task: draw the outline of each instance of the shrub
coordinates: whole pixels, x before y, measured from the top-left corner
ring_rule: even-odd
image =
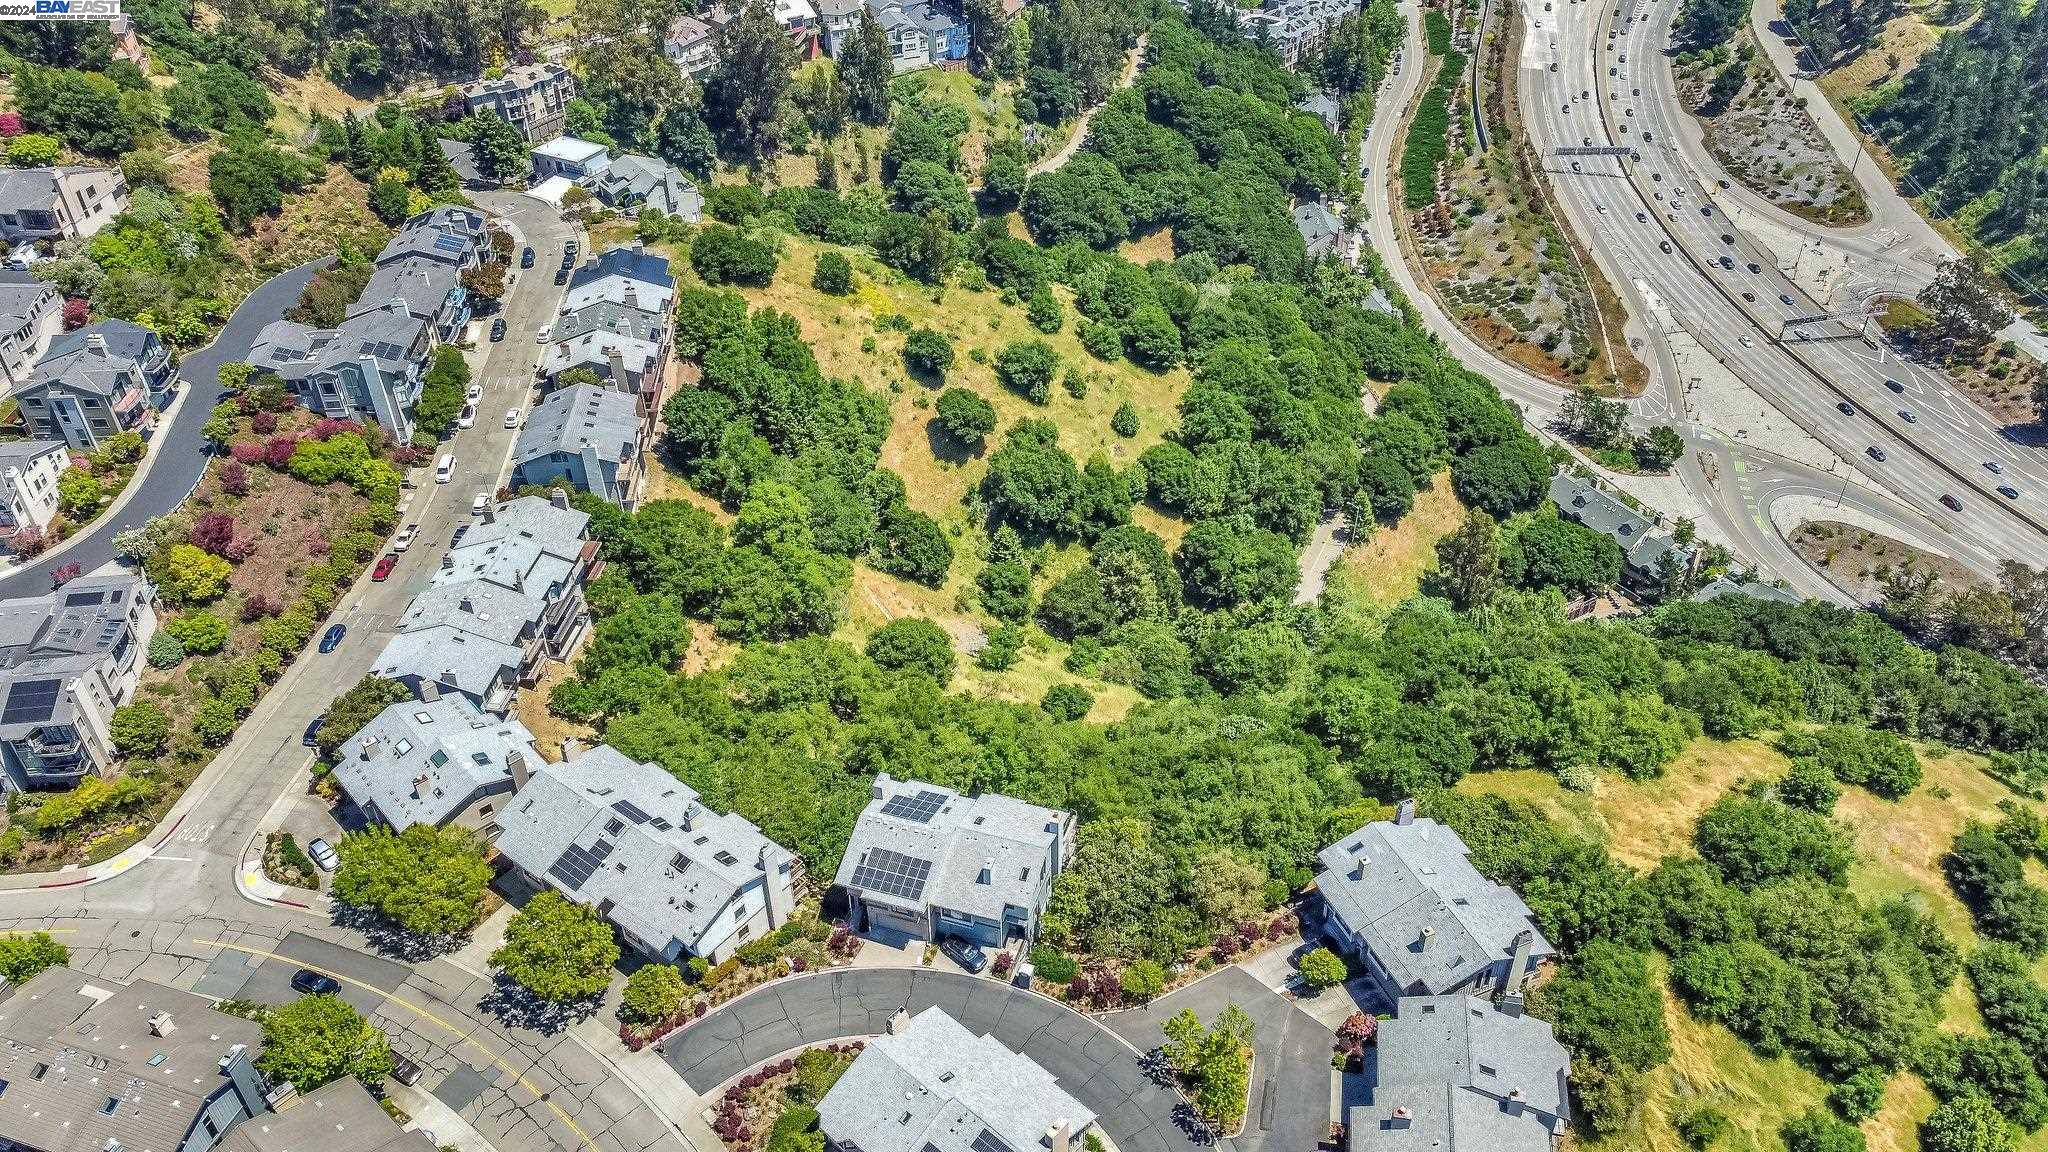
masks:
[[[997,416],[993,407],[984,397],[969,389],[961,387],[951,387],[942,392],[936,404],[935,421],[946,434],[960,444],[972,447],[980,445],[996,426]]]
[[[620,1015],[629,1022],[647,1024],[667,1020],[679,1011],[686,997],[686,989],[680,972],[671,964],[648,964],[637,970],[628,978],[621,1000]]]
[[[996,375],[1003,385],[1034,403],[1042,405],[1049,401],[1051,387],[1059,366],[1059,354],[1049,345],[1039,340],[1012,342],[997,354],[995,361]]]
[[[1031,951],[1029,957],[1034,970],[1035,978],[1054,983],[1070,983],[1078,973],[1078,964],[1070,957],[1048,945],[1037,945]]]
[[[208,654],[219,652],[226,645],[230,630],[228,623],[209,611],[194,611],[175,617],[163,626],[163,630],[174,638],[187,654]]]
[[[1139,430],[1139,416],[1134,406],[1127,402],[1119,405],[1113,414],[1111,420],[1111,429],[1117,435],[1124,438],[1134,437]]]
[[[1343,960],[1327,947],[1319,947],[1304,955],[1298,967],[1303,981],[1313,992],[1342,984],[1348,977],[1348,970]]]
[[[1041,708],[1057,721],[1073,721],[1085,718],[1093,706],[1094,696],[1086,689],[1076,684],[1061,682],[1049,688],[1041,703]]]
[[[1110,325],[1084,319],[1080,324],[1077,331],[1084,349],[1093,356],[1106,361],[1115,361],[1123,356],[1123,344],[1121,335],[1116,328]]]
[[[820,254],[817,259],[812,280],[813,288],[830,295],[841,296],[851,293],[853,285],[853,275],[850,263],[840,253],[828,251]]]
[[[955,361],[954,350],[950,340],[943,333],[927,328],[921,328],[908,335],[903,353],[905,361],[912,371],[928,376],[942,378]]]

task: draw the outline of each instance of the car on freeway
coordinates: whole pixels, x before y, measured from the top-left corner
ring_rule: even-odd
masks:
[[[1672,252],[1672,248],[1669,241],[1664,239],[1659,239],[1659,245],[1660,251],[1668,254]]]
[[[456,425],[459,430],[466,430],[474,425],[476,417],[476,406],[472,403],[465,403],[458,416]]]
[[[1898,380],[1886,377],[1885,382],[1886,387],[1896,394],[1903,394],[1905,389],[1903,384]]]
[[[521,410],[518,406],[508,408],[504,418],[504,427],[508,429],[515,429],[520,426]]]
[[[532,247],[528,246],[523,248],[520,263],[520,268],[530,268],[534,266],[535,262],[535,253]]]
[[[2002,475],[2004,469],[2002,463],[1998,461],[1993,460],[1991,461],[1985,461],[1983,466],[1993,474]]]
[[[408,550],[418,535],[418,523],[412,523],[404,526],[393,540],[393,551],[399,553]]]
[[[1639,210],[1636,214],[1636,218],[1639,223],[1647,223],[1648,218],[1646,213]]]
[[[500,317],[493,320],[490,331],[490,341],[495,342],[502,341],[507,333],[507,326],[504,318]]]
[[[963,938],[953,935],[948,935],[940,942],[940,949],[946,956],[968,972],[978,974],[986,967],[987,959],[981,948]]]
[[[1736,242],[1732,234],[1724,233],[1720,237],[1721,241],[1726,245],[1732,245]]]
[[[317,747],[317,734],[326,722],[326,716],[320,715],[309,722],[302,736],[302,744],[307,747]]]
[[[1886,461],[1886,453],[1880,446],[1872,445],[1866,448],[1867,455],[1874,460],[1880,463]]]
[[[2020,495],[2019,491],[2014,487],[2009,484],[2003,484],[1998,486],[1997,491],[2002,495],[2011,500],[2017,500]]]
[[[1781,304],[1789,306],[1794,305],[1794,300],[1789,294],[1781,293],[1778,298]]]
[[[1721,189],[1726,190],[1730,189],[1731,186],[1729,181],[1725,178],[1717,179],[1717,184]]]
[[[476,516],[482,516],[489,506],[489,494],[480,492],[474,497],[471,507],[471,515]]]
[[[1733,259],[1728,256],[1724,255],[1719,258],[1719,265],[1726,270],[1734,271],[1735,265]]]
[[[1738,341],[1744,348],[1754,348],[1754,340],[1746,333],[1738,335]]]
[[[319,654],[328,654],[333,652],[345,636],[346,626],[340,623],[335,623],[328,628],[322,636],[318,648]]]
[[[465,398],[468,403],[474,404],[481,400],[482,392],[482,388],[480,384],[476,383],[471,383],[468,387],[465,394]]]
[[[379,559],[372,572],[372,581],[381,582],[387,580],[397,563],[399,558],[394,554],[387,554]]]
[[[1811,339],[1810,333],[1806,329],[1800,328],[1794,328],[1791,333],[1795,339],[1803,341]]]
[[[331,976],[308,969],[300,969],[291,977],[290,984],[295,991],[310,995],[332,994],[340,990],[340,983]]]
[[[332,872],[338,869],[340,862],[338,853],[326,839],[316,837],[307,843],[307,852],[317,867],[324,871]]]
[[[1944,493],[1940,498],[1940,502],[1952,511],[1958,512],[1962,511],[1962,505],[1960,500],[1953,495]]]
[[[1852,416],[1856,415],[1856,410],[1853,404],[1847,401],[1842,401],[1837,404],[1837,409],[1845,415]]]
[[[1754,262],[1750,262],[1745,266],[1749,272],[1754,275],[1760,275],[1762,271],[1760,265]]]
[[[1899,409],[1896,414],[1903,420],[1908,423],[1917,423],[1917,417],[1912,411],[1905,409]]]
[[[1703,217],[1711,218],[1713,214],[1712,206],[1706,205],[1701,206],[1701,213]]]

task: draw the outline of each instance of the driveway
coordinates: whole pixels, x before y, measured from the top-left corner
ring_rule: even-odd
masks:
[[[732,1002],[664,1041],[665,1058],[700,1097],[760,1062],[797,1047],[884,1033],[893,1014],[906,1007],[912,1014],[936,1004],[977,1034],[988,1034],[1050,1071],[1066,1090],[1091,1109],[1121,1152],[1196,1152],[1197,1147],[1173,1122],[1178,1095],[1152,1082],[1139,1067],[1137,1053],[1101,1023],[1042,997],[993,980],[927,970],[851,969],[788,978]],[[1327,1096],[1327,1074],[1317,1078],[1318,1092]]]
[[[209,459],[201,432],[220,390],[218,371],[225,364],[247,356],[263,326],[282,318],[285,311],[296,305],[305,285],[333,257],[326,257],[278,274],[258,286],[240,305],[212,343],[183,357],[179,367],[184,395],[169,420],[159,423],[154,432],[141,470],[132,482],[133,491],[117,514],[103,517],[52,555],[41,557],[0,581],[0,599],[41,595],[50,590],[49,570],[57,565],[75,563],[88,573],[115,559],[111,539],[119,532],[175,510],[197,485]]]
[[[1160,1023],[1184,1010],[1192,1010],[1206,1025],[1228,1005],[1235,1004],[1254,1021],[1254,1062],[1244,1131],[1225,1143],[1238,1152],[1308,1152],[1330,1136],[1333,1032],[1241,968],[1231,966],[1165,996],[1145,1008],[1115,1013],[1105,1019],[1111,1028],[1136,1047],[1149,1050],[1165,1042]]]

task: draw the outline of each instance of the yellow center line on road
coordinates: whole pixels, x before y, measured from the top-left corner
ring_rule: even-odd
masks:
[[[435,1024],[458,1040],[482,1053],[498,1069],[513,1076],[516,1081],[544,1103],[584,1146],[594,1150],[598,1147],[590,1136],[537,1086],[505,1061],[501,1055],[426,1009],[367,983],[295,958],[250,946],[195,937],[192,942],[202,946],[213,946],[286,962],[321,973],[343,982],[375,993]]]

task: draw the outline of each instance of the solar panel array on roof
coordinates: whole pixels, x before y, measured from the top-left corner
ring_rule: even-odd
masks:
[[[433,246],[437,250],[449,252],[462,252],[466,246],[464,238],[444,233],[435,238]]]
[[[1014,1152],[1007,1144],[988,1129],[982,1128],[971,1143],[972,1152]]]
[[[613,846],[609,841],[599,840],[588,850],[572,842],[549,868],[549,874],[559,880],[571,891],[577,891],[611,854]]]
[[[17,681],[11,688],[5,704],[4,711],[0,711],[0,724],[32,723],[46,720],[53,714],[56,702],[61,693],[61,681],[56,679]]]
[[[67,594],[64,601],[65,607],[76,607],[97,605],[102,603],[105,597],[104,590],[92,590]]]
[[[866,854],[853,873],[852,884],[857,889],[882,893],[913,901],[920,899],[931,869],[931,861],[906,856],[891,850],[876,848]]]
[[[648,822],[650,816],[629,801],[623,799],[613,802],[611,809],[623,816],[637,825]]]
[[[914,794],[897,794],[886,801],[881,810],[882,814],[901,817],[920,823],[928,823],[947,800],[944,794],[928,790],[921,790]]]

